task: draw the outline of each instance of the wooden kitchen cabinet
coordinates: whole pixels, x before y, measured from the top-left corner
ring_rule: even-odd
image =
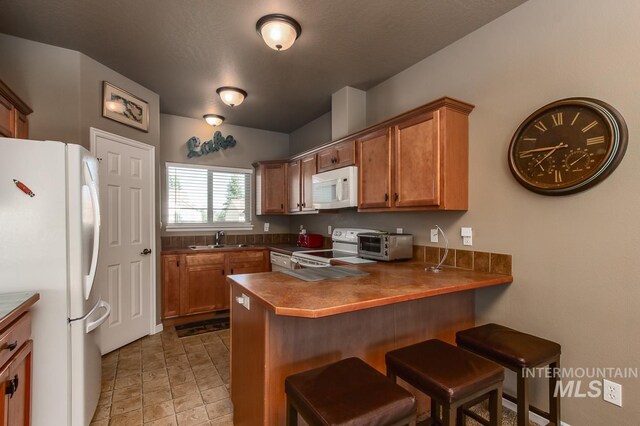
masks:
[[[317,173],[335,169],[347,166],[354,165],[356,161],[356,145],[355,140],[350,140],[338,143],[318,151],[317,156]]]
[[[163,318],[169,318],[181,315],[180,308],[180,287],[182,271],[185,265],[184,255],[162,255],[162,302]]]
[[[289,206],[288,213],[311,212],[316,211],[313,207],[312,186],[312,177],[316,172],[317,168],[316,163],[316,155],[313,154],[294,161],[290,162],[288,168],[288,188]]]
[[[186,315],[221,309],[228,305],[225,301],[225,288],[226,284],[225,257],[224,253],[200,254],[186,255],[186,272],[180,284],[181,290],[181,314]]]
[[[359,177],[359,211],[459,210],[468,210],[468,115],[474,107],[448,98],[444,98],[390,120],[357,138]]]
[[[288,186],[287,171],[287,161],[266,161],[253,164],[256,172],[256,215],[267,215],[286,214],[288,210],[287,191]]]
[[[3,294],[3,304],[9,307],[13,307],[0,321],[0,396],[0,426],[25,426],[31,424],[32,364],[32,353],[33,343],[31,339],[31,313],[27,310],[40,299],[38,294],[13,293],[15,294]]]
[[[0,136],[11,138],[17,138],[24,139],[28,138],[28,120],[27,116],[34,111],[12,91],[5,83],[0,80]]]
[[[162,254],[162,319],[168,319],[197,314],[211,313],[220,310],[229,309],[230,292],[226,279],[227,275],[263,272],[269,271],[270,263],[268,250],[259,250],[228,251],[214,253]]]

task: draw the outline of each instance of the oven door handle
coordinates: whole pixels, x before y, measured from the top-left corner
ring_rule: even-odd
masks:
[[[329,264],[317,264],[309,262],[300,258],[292,257],[291,260],[292,263],[295,263],[302,267],[315,268],[322,268],[332,266]]]

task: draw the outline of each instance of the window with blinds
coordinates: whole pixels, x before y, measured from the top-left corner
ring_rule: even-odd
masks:
[[[167,228],[186,228],[190,227],[205,228],[234,228],[251,227],[251,195],[252,169],[245,169],[209,166],[166,163],[167,187],[167,201],[168,207]]]

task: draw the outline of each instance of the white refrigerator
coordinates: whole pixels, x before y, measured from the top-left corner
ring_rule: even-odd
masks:
[[[96,159],[81,146],[50,141],[40,141],[0,138],[0,293],[30,290],[40,292],[40,301],[32,308],[33,326],[32,426],[62,425],[85,426],[91,421],[99,398],[101,383],[101,355],[94,332],[110,315],[110,306],[100,298],[99,290],[94,284],[99,244],[100,218],[98,187],[98,167]]]

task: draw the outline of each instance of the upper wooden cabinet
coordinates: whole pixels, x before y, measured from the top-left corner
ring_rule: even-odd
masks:
[[[288,199],[289,197],[288,209],[288,213],[311,212],[316,211],[313,207],[312,186],[312,177],[316,172],[316,155],[313,154],[294,161],[290,162],[288,166]]]
[[[332,145],[317,152],[317,173],[347,166],[354,165],[356,157],[355,152],[355,147],[356,145],[354,140],[351,140]]]
[[[254,167],[256,172],[256,215],[265,215],[286,214],[288,210],[287,191],[288,182],[287,177],[287,161],[266,161],[254,163]]]
[[[468,210],[468,115],[474,106],[448,98],[444,98],[389,120],[359,135],[356,140],[358,152],[359,180],[359,211],[457,210]]]
[[[5,84],[0,79],[0,136],[12,138],[17,138],[24,139],[28,138],[28,120],[27,116],[34,111],[25,103]]]

